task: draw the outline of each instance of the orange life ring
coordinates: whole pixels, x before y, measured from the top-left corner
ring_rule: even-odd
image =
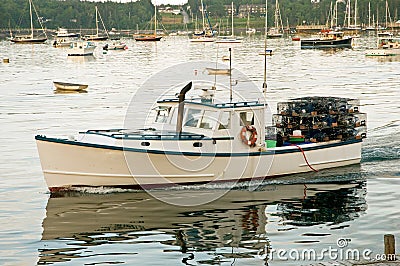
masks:
[[[243,143],[251,147],[254,147],[257,140],[257,131],[255,127],[251,125],[246,125],[248,126],[244,126],[241,130],[241,139]],[[251,134],[249,138],[247,138],[247,132],[248,130]]]

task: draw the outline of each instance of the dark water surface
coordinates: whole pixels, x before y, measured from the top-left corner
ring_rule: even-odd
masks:
[[[212,44],[193,44],[182,38],[168,38],[157,44],[135,43],[127,39],[129,50],[121,52],[111,51],[104,55],[99,48],[93,58],[68,59],[65,50],[53,48],[49,45],[11,45],[5,42],[0,43],[2,57],[10,57],[10,64],[0,64],[1,95],[0,118],[2,129],[0,134],[2,161],[0,168],[0,224],[0,265],[64,264],[69,265],[267,265],[307,265],[315,261],[290,259],[286,261],[278,258],[276,250],[315,250],[318,254],[324,249],[339,249],[338,244],[346,244],[342,249],[372,250],[372,257],[383,252],[383,234],[400,234],[400,133],[400,59],[395,57],[384,59],[364,57],[365,48],[376,43],[372,38],[358,39],[356,48],[333,51],[300,50],[299,45],[286,41],[270,41],[269,46],[276,48],[274,56],[268,58],[268,100],[273,110],[277,102],[293,97],[324,95],[360,98],[361,110],[368,113],[368,138],[364,141],[361,165],[291,176],[274,180],[266,180],[259,188],[244,183],[217,200],[204,205],[189,208],[170,205],[153,198],[181,198],[183,202],[189,197],[208,197],[226,186],[191,186],[179,189],[153,191],[152,196],[142,191],[127,191],[96,189],[58,195],[49,195],[42,173],[34,139],[35,134],[68,136],[87,129],[123,127],[125,113],[133,94],[146,80],[159,71],[179,63],[203,60],[210,61],[227,54],[227,46]],[[233,67],[245,74],[256,84],[261,85],[263,73],[262,40],[255,39],[233,47]],[[83,82],[89,84],[88,94],[54,94],[52,80]],[[268,248],[275,256],[267,259],[265,253]],[[330,261],[330,257],[325,254],[320,260]]]

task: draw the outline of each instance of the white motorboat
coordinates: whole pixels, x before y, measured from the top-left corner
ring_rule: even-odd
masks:
[[[367,56],[393,56],[400,55],[400,37],[379,37],[377,43],[377,48],[375,49],[371,49],[367,50],[366,55]]]
[[[150,128],[135,130],[123,129],[101,130],[90,130],[80,133],[74,138],[56,138],[39,135],[35,137],[44,176],[50,191],[83,186],[134,187],[142,188],[213,182],[242,181],[256,178],[260,179],[360,163],[362,140],[366,135],[366,115],[359,112],[359,102],[355,100],[329,97],[308,97],[278,104],[278,112],[273,118],[274,134],[269,134],[272,128],[267,128],[265,122],[265,112],[267,105],[261,101],[216,103],[214,94],[206,93],[207,98],[185,100],[185,94],[193,87],[191,82],[178,93],[178,98],[169,98],[157,100]]]
[[[230,43],[228,44],[237,43],[241,43],[243,42],[243,38],[235,37],[234,32],[234,5],[232,1],[231,4],[231,11],[232,9],[231,16],[231,27],[232,35],[230,36],[220,36],[215,42],[220,44],[223,43]]]
[[[78,41],[78,39],[74,37],[57,37],[53,42],[53,47],[58,48],[63,48],[70,47],[74,42]]]
[[[68,32],[68,30],[64,28],[61,28],[60,26],[56,32],[56,36],[54,37],[59,38],[77,38],[81,35],[78,33],[74,33]]]
[[[105,51],[112,50],[125,50],[129,48],[127,47],[126,43],[122,42],[112,42],[114,43],[104,45],[103,48],[103,50],[107,50]]]
[[[73,42],[68,50],[68,56],[89,56],[94,54],[94,49],[95,51],[96,45],[92,42],[83,41],[79,41],[77,42]]]
[[[190,39],[190,42],[195,43],[200,43],[215,42],[215,38],[213,37],[208,37],[203,36],[199,37],[194,37]]]

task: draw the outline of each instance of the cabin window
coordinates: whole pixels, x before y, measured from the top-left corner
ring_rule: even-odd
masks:
[[[184,126],[193,127],[197,127],[197,125],[201,115],[201,110],[195,109],[189,109],[187,112],[186,120],[185,121]]]
[[[214,111],[208,111],[206,110],[203,115],[201,120],[200,127],[201,128],[208,129],[212,129],[216,126],[218,118],[218,112]]]
[[[176,124],[177,120],[177,118],[178,108],[174,108],[171,110],[172,116],[172,117],[170,121],[170,124]]]
[[[241,126],[252,125],[254,125],[254,113],[250,111],[245,111],[247,112],[240,112],[240,120]]]
[[[157,108],[157,114],[155,122],[160,123],[166,123],[169,116],[169,115],[171,108],[169,107],[161,106]]]
[[[230,128],[230,124],[231,116],[230,112],[225,111],[221,113],[220,122],[219,120],[219,125],[218,129],[220,130],[224,129],[228,129]]]

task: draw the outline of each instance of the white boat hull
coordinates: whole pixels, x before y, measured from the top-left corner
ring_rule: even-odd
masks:
[[[393,49],[373,49],[369,50],[366,52],[366,56],[393,56],[400,55],[400,48],[397,48]]]
[[[133,149],[128,148],[124,151],[123,147],[101,145],[36,136],[36,139],[43,172],[47,184],[50,190],[78,186],[155,187],[182,184],[249,180],[247,179],[270,177],[313,171],[313,169],[321,169],[337,167],[360,163],[362,140],[345,141],[302,145],[304,153],[295,146],[281,147],[268,150],[264,152],[253,152],[249,154],[218,154],[214,155],[197,153],[190,153],[168,152]]]

